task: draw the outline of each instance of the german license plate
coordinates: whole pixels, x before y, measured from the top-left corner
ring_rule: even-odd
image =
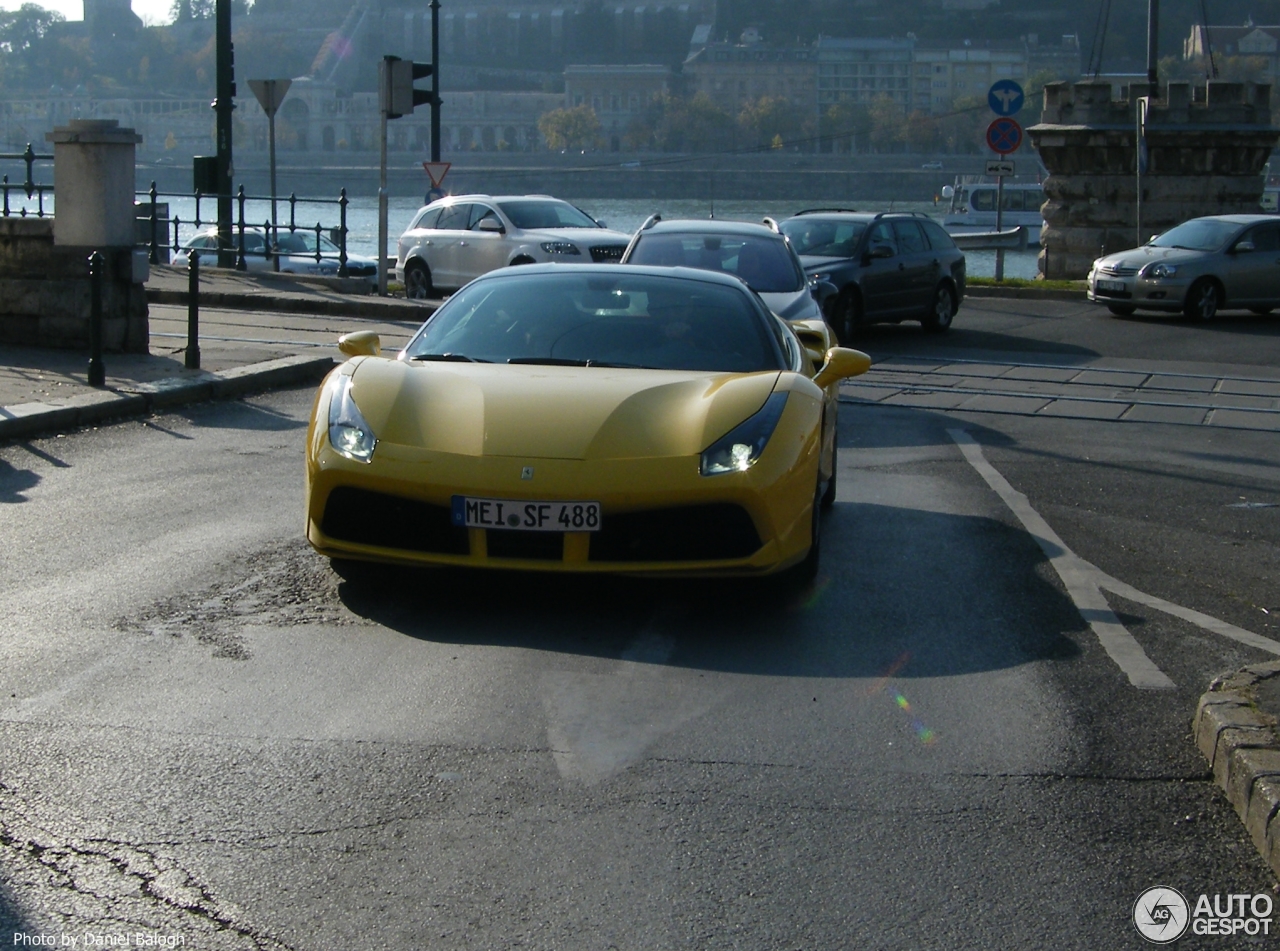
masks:
[[[458,527],[533,531],[580,532],[598,531],[601,526],[600,503],[593,501],[536,501],[481,498],[454,495],[452,499],[452,524]]]
[[[1096,280],[1096,289],[1100,291],[1115,292],[1123,292],[1127,289],[1125,283],[1121,281],[1105,280]]]

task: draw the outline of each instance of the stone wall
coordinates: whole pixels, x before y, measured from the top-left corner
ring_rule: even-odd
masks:
[[[1109,82],[1053,83],[1046,86],[1042,122],[1027,130],[1048,172],[1040,269],[1045,278],[1082,278],[1098,256],[1132,247],[1184,220],[1203,215],[1258,212],[1264,182],[1263,169],[1280,134],[1270,123],[1270,86],[1212,81],[1202,87],[1180,82],[1161,86],[1151,100],[1146,126],[1147,167],[1142,177],[1141,221],[1137,201],[1137,99],[1153,92],[1146,83],[1130,85],[1126,99],[1113,100]]]
[[[0,218],[0,344],[88,350],[91,295],[88,258],[95,248],[54,245],[52,218]],[[148,349],[149,329],[145,289],[136,270],[135,250],[128,248],[106,249],[103,285],[103,344],[105,351],[146,353]]]

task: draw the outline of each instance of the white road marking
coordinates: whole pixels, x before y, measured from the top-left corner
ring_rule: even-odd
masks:
[[[1057,572],[1082,617],[1087,621],[1107,653],[1126,675],[1134,686],[1143,689],[1170,689],[1175,686],[1172,680],[1156,666],[1111,609],[1100,589],[1097,568],[1074,554],[1031,506],[1027,498],[1015,489],[985,458],[978,443],[965,430],[949,429],[948,433],[956,443],[967,460],[1014,513],[1044,552]]]

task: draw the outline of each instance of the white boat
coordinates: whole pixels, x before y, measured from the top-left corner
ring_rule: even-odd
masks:
[[[950,203],[942,222],[947,231],[953,235],[980,232],[993,232],[997,230],[997,183],[974,176],[961,176],[954,186],[944,186],[942,194]],[[1020,226],[1026,228],[1028,244],[1039,245],[1043,221],[1041,210],[1044,200],[1043,186],[1039,183],[1018,183],[1006,182],[1003,188],[1002,208],[1000,226],[1002,230]]]

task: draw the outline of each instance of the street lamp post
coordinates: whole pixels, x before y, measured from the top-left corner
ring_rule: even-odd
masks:
[[[232,243],[232,187],[233,169],[232,146],[232,115],[236,90],[234,80],[234,58],[231,37],[231,0],[216,0],[215,23],[216,65],[216,96],[213,106],[216,118],[216,163],[217,191],[218,267],[235,267],[236,255]]]

